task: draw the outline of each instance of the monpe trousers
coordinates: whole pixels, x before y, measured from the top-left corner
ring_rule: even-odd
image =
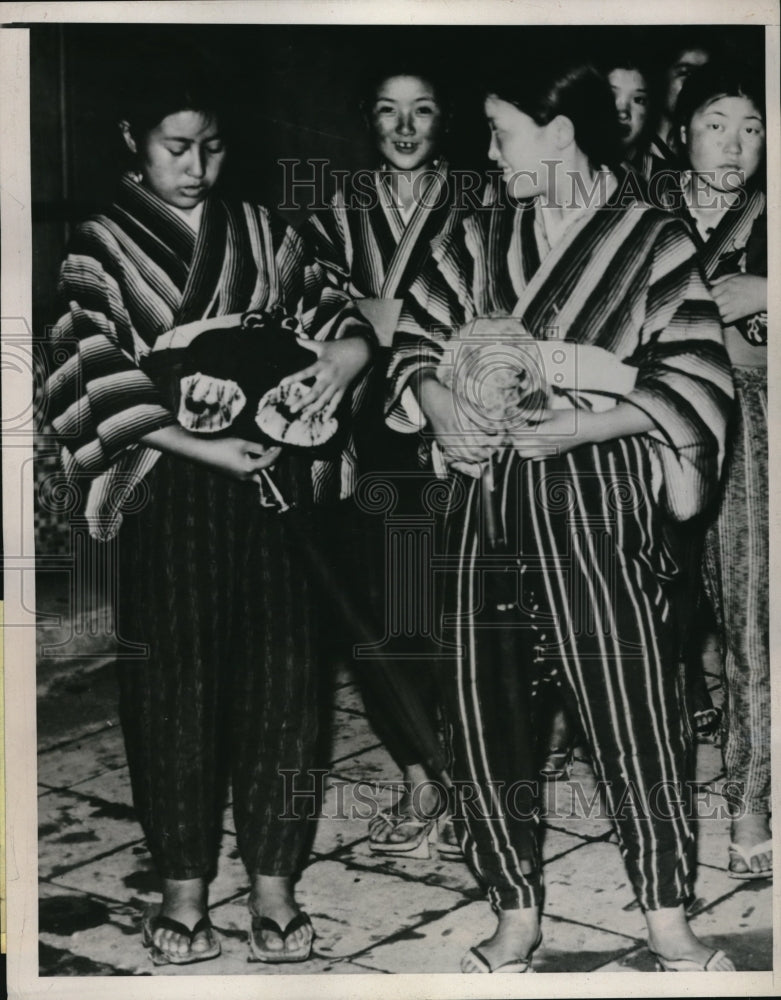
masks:
[[[281,515],[260,507],[257,485],[232,481],[186,461],[162,455],[143,485],[141,509],[127,516],[120,532],[118,627],[121,638],[147,645],[147,657],[119,661],[120,710],[135,804],[158,874],[173,879],[208,878],[214,872],[227,780],[231,780],[238,849],[249,874],[290,875],[300,868],[310,832],[306,805],[290,801],[291,782],[308,789],[317,740],[317,721],[315,597],[306,550],[311,531],[310,515],[299,509]],[[290,464],[285,489],[287,498],[306,494],[308,469]]]

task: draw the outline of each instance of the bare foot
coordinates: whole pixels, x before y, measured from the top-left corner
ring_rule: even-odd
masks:
[[[159,914],[182,923],[192,929],[207,912],[207,887],[204,879],[177,880],[171,879],[163,879],[163,899]],[[214,932],[210,929],[199,932],[190,944],[189,938],[168,928],[158,928],[153,935],[153,943],[164,955],[176,958],[185,958],[189,954],[199,954],[213,949],[215,942]]]
[[[731,826],[731,841],[748,856],[759,845],[772,839],[772,835],[769,825],[769,820],[766,813],[748,813],[738,818],[734,819]],[[750,867],[738,852],[730,851],[729,869],[736,874],[744,874],[750,871],[759,872],[772,872],[772,846],[750,858]]]
[[[667,908],[647,911],[645,915],[648,929],[648,941],[650,950],[657,955],[669,961],[688,960],[704,967],[714,954],[714,949],[706,945],[698,939],[691,929],[686,918],[683,906],[675,908]],[[731,960],[725,955],[712,964],[709,971],[734,971],[735,967]]]
[[[541,939],[539,911],[535,908],[529,909],[505,910],[500,912],[498,924],[495,934],[491,938],[479,943],[477,947],[493,971],[509,962],[528,960]],[[469,951],[461,961],[461,971],[465,973],[482,972]]]
[[[429,778],[423,766],[415,764],[405,768],[404,781],[407,789],[394,808],[391,816],[387,818],[381,814],[373,818],[369,824],[370,839],[375,843],[403,843],[414,840],[420,835],[421,825],[435,818],[442,808],[441,793],[438,785]]]
[[[249,901],[249,909],[251,914],[268,918],[276,922],[283,931],[293,918],[302,912],[295,900],[290,877],[284,876],[254,876]],[[269,951],[297,953],[308,948],[313,938],[313,931],[310,925],[297,928],[284,942],[279,934],[271,930],[264,930],[260,932],[264,948]]]

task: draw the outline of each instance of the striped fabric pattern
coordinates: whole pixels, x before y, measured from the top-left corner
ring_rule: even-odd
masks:
[[[197,235],[173,210],[142,185],[124,177],[114,206],[79,226],[61,270],[59,288],[65,312],[54,329],[52,354],[56,366],[47,383],[49,417],[62,446],[65,469],[101,478],[92,486],[97,535],[108,538],[117,530],[122,497],[149,469],[158,455],[138,445],[144,435],[176,421],[151,379],[138,367],[161,333],[194,320],[280,305],[299,319],[301,331],[320,339],[370,332],[342,292],[323,288],[308,263],[300,237],[261,206],[227,203],[213,196],[207,199]],[[349,439],[340,460],[312,463],[318,498],[323,499],[329,486],[339,495],[349,495],[356,466]]]
[[[703,272],[708,280],[728,274],[746,273],[767,276],[767,199],[763,191],[756,189],[749,193],[744,191],[734,207],[725,213],[707,240],[703,239],[683,197],[682,181],[687,175],[683,174],[664,197],[676,206],[676,214],[683,219],[698,249],[698,255]],[[737,320],[734,325],[749,344],[757,346],[767,344],[767,310]]]
[[[163,454],[147,478],[148,503],[128,516],[118,539],[118,635],[147,647],[147,656],[117,661],[121,718],[136,809],[159,876],[180,879],[212,876],[215,864],[228,776],[233,786],[233,810],[240,856],[249,874],[292,875],[304,864],[307,839],[312,829],[304,807],[289,796],[288,780],[304,790],[313,787],[319,717],[318,700],[317,600],[311,565],[303,549],[312,542],[312,511],[299,510],[280,516],[258,506],[256,484],[239,483],[187,461]],[[309,478],[305,464],[291,473],[306,490]]]
[[[453,317],[459,325],[481,316],[515,314],[538,339],[564,339],[603,347],[639,370],[634,391],[625,398],[651,416],[656,428],[646,436],[663,470],[667,506],[673,515],[684,520],[700,511],[710,498],[723,460],[725,426],[733,394],[730,370],[716,307],[700,275],[692,242],[680,220],[639,202],[595,208],[565,233],[555,252],[555,264],[539,264],[534,202],[517,206],[496,204],[465,220],[462,230],[434,242],[432,264],[410,290],[411,305],[403,311],[390,375],[388,424],[409,430],[409,420],[400,399],[414,373],[437,364],[445,342],[453,336]]]
[[[379,171],[374,171],[370,190],[362,190],[355,179],[334,195],[327,212],[312,215],[301,230],[314,258],[331,284],[347,291],[355,298],[368,297],[392,298],[403,295],[422,270],[429,255],[431,239],[454,228],[460,214],[453,208],[453,194],[446,161],[442,160],[424,179],[419,192],[419,201],[406,223],[390,189],[389,176]]]
[[[534,786],[534,702],[540,682],[550,677],[559,684],[565,703],[579,719],[616,828],[627,869],[641,906],[652,909],[679,906],[691,892],[694,873],[694,833],[684,811],[675,803],[690,776],[691,742],[674,666],[675,629],[663,581],[673,569],[662,539],[658,509],[650,490],[650,457],[637,438],[627,438],[540,461],[522,461],[512,452],[496,465],[495,492],[507,546],[499,553],[488,551],[484,534],[480,482],[459,476],[455,481],[447,517],[448,551],[458,555],[458,568],[448,574],[445,604],[459,655],[441,671],[454,717],[453,778],[471,791],[475,805],[463,808],[472,862],[495,909],[537,906],[541,900],[535,811],[508,790]]]
[[[769,637],[769,515],[767,370],[736,367],[737,404],[729,441],[728,461],[722,486],[718,514],[706,532],[703,571],[705,586],[715,614],[722,649],[726,694],[723,749],[728,791],[724,792],[734,813],[769,814],[771,785],[771,691]]]
[[[675,571],[662,532],[662,500],[681,518],[705,505],[715,487],[722,459],[733,386],[716,307],[701,277],[692,242],[680,220],[640,202],[623,202],[583,211],[551,250],[534,204],[490,204],[457,232],[434,243],[432,265],[412,288],[390,374],[389,423],[405,421],[400,398],[414,373],[437,362],[457,326],[484,315],[517,316],[536,339],[561,339],[603,347],[638,370],[636,387],[627,398],[653,418],[655,432],[578,448],[564,455],[528,462],[509,451],[494,462],[492,497],[506,544],[492,550],[486,536],[483,483],[458,474],[451,476],[452,500],[446,516],[444,548],[456,563],[446,580],[445,613],[460,651],[443,674],[454,722],[453,776],[477,791],[477,810],[465,809],[467,856],[497,910],[538,905],[541,897],[534,814],[519,815],[495,790],[537,777],[529,744],[536,687],[553,677],[586,734],[637,899],[645,909],[680,906],[692,892],[695,838],[685,812],[675,801],[691,774],[691,737],[676,669],[676,634],[665,583]],[[683,484],[675,482],[676,463],[689,469]]]

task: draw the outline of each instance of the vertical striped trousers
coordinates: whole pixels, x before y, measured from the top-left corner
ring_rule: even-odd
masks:
[[[257,485],[231,481],[185,460],[162,455],[145,482],[151,494],[143,509],[127,518],[120,531],[120,583],[118,625],[123,638],[148,644],[148,656],[141,662],[119,661],[120,710],[135,805],[160,876],[183,879],[213,875],[227,780],[232,779],[233,806],[239,851],[249,874],[290,875],[300,868],[309,830],[308,817],[291,806],[282,769],[296,772],[297,787],[310,788],[307,772],[313,767],[317,732],[316,657],[313,587],[301,543],[309,531],[307,514],[296,510],[282,516],[259,507]],[[287,498],[295,485],[305,493],[304,467],[284,487]]]
[[[715,612],[722,650],[726,696],[723,751],[728,786],[724,790],[732,811],[767,814],[770,807],[771,722],[768,595],[769,579],[767,370],[736,367],[733,371],[736,389],[736,401],[718,512],[705,537],[704,583]]]
[[[503,527],[507,545],[493,553],[486,540],[480,483],[457,477],[445,523],[445,548],[455,558],[446,583],[446,617],[461,653],[442,670],[453,734],[453,775],[458,793],[457,814],[466,856],[496,910],[540,905],[542,890],[537,836],[534,734],[534,695],[542,678],[553,676],[583,729],[637,898],[644,909],[679,906],[691,893],[694,871],[694,836],[687,817],[685,783],[692,775],[692,738],[683,708],[677,664],[675,628],[666,592],[666,580],[674,570],[664,545],[658,510],[649,491],[651,472],[644,443],[638,438],[627,438],[541,461],[521,461],[513,452],[497,463],[493,495],[496,517]]]

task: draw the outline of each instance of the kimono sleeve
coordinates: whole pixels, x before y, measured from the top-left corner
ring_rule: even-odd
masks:
[[[671,218],[660,230],[652,249],[639,346],[628,362],[639,367],[635,388],[625,399],[649,414],[656,428],[647,435],[660,466],[665,502],[669,515],[683,521],[702,511],[715,491],[723,463],[727,425],[734,393],[730,364],[724,346],[719,314],[697,266],[695,246],[681,223]]]
[[[65,310],[53,330],[51,350],[53,369],[46,385],[48,415],[60,444],[69,453],[68,465],[84,472],[99,474],[111,467],[125,450],[138,443],[144,435],[176,421],[151,379],[141,371],[132,355],[132,327],[123,303],[120,285],[108,272],[97,255],[91,254],[89,241],[80,233],[61,268],[58,290]]]
[[[326,272],[318,263],[313,254],[313,245],[292,228],[275,222],[278,230],[274,233],[276,264],[281,280],[285,302],[289,312],[296,315],[306,335],[315,340],[330,340],[353,336],[363,337],[374,349],[376,339],[372,327],[362,316],[347,291],[329,279]]]
[[[425,266],[406,294],[394,339],[392,355],[387,374],[386,399],[386,424],[401,433],[410,433],[420,429],[424,421],[410,389],[410,382],[424,370],[437,368],[447,342],[453,335],[453,331],[478,315],[469,278],[479,267],[484,255],[478,229],[469,218],[460,230],[432,240],[431,251]]]

